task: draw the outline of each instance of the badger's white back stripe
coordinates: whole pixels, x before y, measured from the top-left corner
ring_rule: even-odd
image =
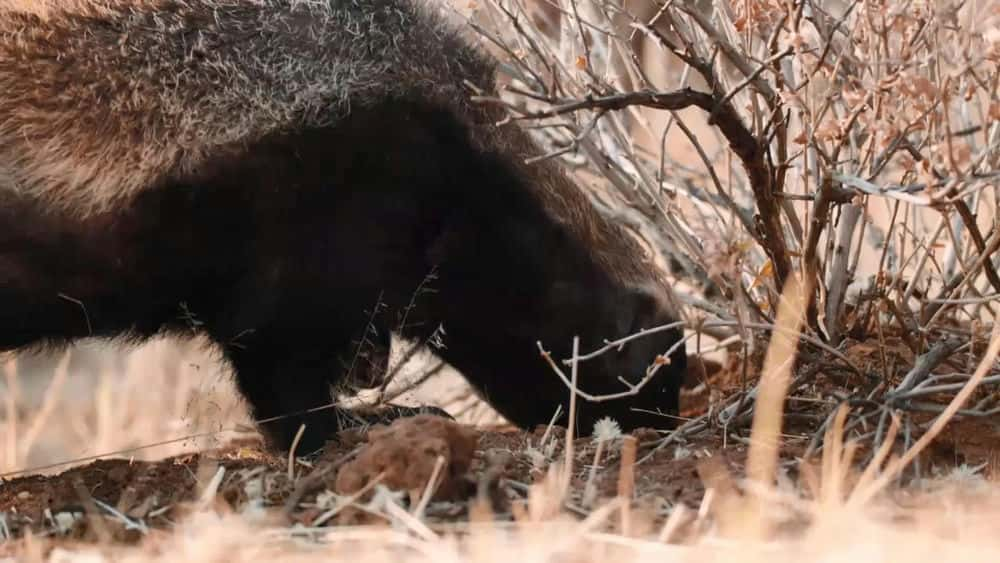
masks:
[[[403,92],[431,97],[456,95],[438,90],[456,80],[436,80],[457,73],[464,59],[452,52],[445,56],[412,57],[432,44],[443,50],[463,51],[451,28],[424,13],[418,18],[409,5],[379,0],[165,0],[29,2],[22,0],[0,0],[0,189],[10,189],[82,215],[120,205],[141,190],[171,175],[196,173],[200,162],[235,151],[267,134],[332,124],[354,105],[374,103]],[[439,39],[433,42],[418,39],[430,33]]]
[[[493,88],[493,62],[474,49],[451,24],[425,6],[406,0],[37,0],[0,0],[0,188],[41,201],[49,208],[84,217],[122,207],[137,194],[172,179],[196,178],[203,163],[238,154],[264,136],[335,124],[354,108],[406,99],[463,113],[467,123],[491,123],[498,118],[466,103],[465,80],[489,81],[476,85],[486,90]],[[623,243],[615,226],[601,219],[587,199],[551,160],[526,167],[523,160],[538,153],[528,138],[515,131],[488,126],[476,129],[470,141],[509,158],[512,166],[519,167],[553,218],[571,229],[609,273],[622,280],[647,280],[649,266],[621,254]]]

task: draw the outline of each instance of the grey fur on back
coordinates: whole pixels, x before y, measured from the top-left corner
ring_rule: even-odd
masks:
[[[461,83],[468,78],[490,88],[492,64],[461,39],[456,28],[426,8],[404,0],[97,0],[54,9],[45,17],[0,4],[0,189],[12,189],[81,216],[115,207],[164,177],[196,172],[200,161],[234,151],[268,134],[333,123],[357,104],[375,104],[397,96],[417,97],[463,108]]]

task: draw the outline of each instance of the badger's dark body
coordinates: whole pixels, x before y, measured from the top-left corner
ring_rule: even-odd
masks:
[[[522,426],[546,422],[570,394],[537,354],[536,339],[563,359],[574,334],[580,334],[585,349],[633,330],[671,321],[661,298],[662,284],[633,242],[602,219],[552,164],[523,165],[534,149],[523,132],[491,125],[500,116],[466,102],[463,80],[492,89],[492,65],[441,22],[402,0],[298,1],[191,0],[182,2],[121,1],[40,16],[0,9],[0,349],[11,350],[92,336],[140,340],[162,332],[207,334],[222,350],[258,420],[329,403],[329,384],[342,376],[369,321],[377,328],[376,346],[386,347],[390,329],[421,340],[443,325],[445,348],[437,352],[465,375],[501,413]],[[626,426],[669,426],[669,419],[634,409],[675,413],[684,355],[682,346],[640,397],[580,406],[582,429],[607,414]],[[619,375],[635,382],[656,354],[665,353],[680,335],[671,330],[581,365],[581,388],[592,393],[622,391]],[[308,423],[303,449],[314,448],[335,429],[335,415],[327,411],[283,419],[267,427],[279,447],[287,446],[301,422]],[[433,271],[428,292],[413,295]]]

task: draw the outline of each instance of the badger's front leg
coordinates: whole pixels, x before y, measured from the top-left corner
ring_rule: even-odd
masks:
[[[282,451],[289,451],[302,424],[306,427],[296,447],[296,454],[303,455],[312,453],[321,448],[329,440],[334,439],[338,430],[338,415],[331,392],[331,383],[342,368],[337,359],[329,354],[331,342],[312,342],[300,333],[271,329],[248,336],[244,342],[230,343],[225,350],[234,371],[238,388],[248,402],[253,417],[270,445]]]

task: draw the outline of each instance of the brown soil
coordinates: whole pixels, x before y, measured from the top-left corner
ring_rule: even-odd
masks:
[[[227,448],[150,463],[108,458],[52,476],[29,476],[0,483],[0,536],[31,533],[80,540],[110,539],[128,543],[170,526],[195,504],[207,502],[226,512],[257,510],[261,517],[309,526],[379,521],[375,482],[401,493],[394,500],[408,510],[417,504],[440,456],[443,462],[437,471],[441,480],[424,513],[424,521],[433,526],[468,519],[470,500],[487,500],[495,518],[512,518],[551,464],[564,458],[565,429],[556,428],[522,432],[508,427],[472,430],[435,417],[417,416],[365,433],[346,432],[316,459],[296,466],[291,480],[286,461],[262,451],[259,443],[234,444]],[[719,466],[739,477],[746,458],[749,424],[737,427],[708,429],[688,439],[655,449],[660,434],[641,430],[632,434],[638,444],[635,489],[636,505],[657,520],[678,503],[697,508],[702,501],[706,479],[717,478]],[[985,466],[984,475],[997,479],[999,467],[1000,424],[990,419],[957,419],[922,459],[923,467]],[[589,493],[587,485],[596,451],[593,439],[575,440],[574,472],[568,506],[582,515],[598,501],[616,496],[618,489],[622,439],[605,446]],[[742,364],[734,360],[724,365],[694,363],[683,399],[683,416],[696,417],[748,383]],[[792,480],[798,476],[800,458],[832,409],[830,401],[793,399],[788,400],[781,466]],[[901,343],[874,348],[864,343],[847,348],[850,357],[867,372],[881,373],[896,381],[914,359]],[[880,384],[861,378],[851,380],[829,363],[810,362],[808,356],[801,361],[797,374],[823,364],[806,387],[812,397],[830,397],[834,390]],[[930,415],[912,415],[914,424],[930,421]],[[866,459],[862,446],[856,459]]]

